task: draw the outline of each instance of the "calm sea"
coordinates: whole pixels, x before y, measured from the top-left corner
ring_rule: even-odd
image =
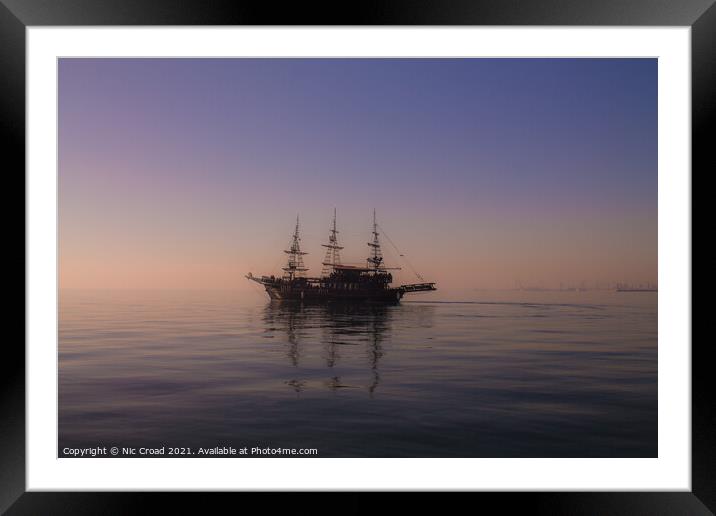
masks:
[[[303,306],[272,304],[261,294],[211,292],[63,291],[60,296],[59,360],[59,455],[65,447],[152,447],[316,448],[320,457],[653,457],[657,455],[657,293],[472,291],[409,296],[400,306],[378,307]]]

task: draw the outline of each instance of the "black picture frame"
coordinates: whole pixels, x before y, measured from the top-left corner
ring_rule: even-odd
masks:
[[[604,0],[598,3],[587,0],[447,0],[443,2],[418,0],[335,3],[327,8],[319,4],[275,4],[271,2],[175,0],[0,0],[0,125],[6,192],[3,208],[6,221],[16,220],[17,208],[9,201],[25,193],[25,30],[28,26],[101,25],[522,25],[691,26],[692,88],[692,177],[712,172],[714,163],[709,135],[714,133],[716,102],[716,0]],[[231,503],[235,496],[242,497],[242,507],[247,501],[276,507],[276,498],[266,493],[228,493],[212,496],[196,493],[47,493],[25,492],[25,350],[19,339],[7,339],[3,350],[2,389],[0,396],[0,511],[9,514],[120,514],[145,512],[149,505],[159,503],[165,512],[175,503],[183,509],[212,512],[210,505]],[[714,383],[707,351],[710,342],[692,340],[692,492],[476,493],[460,495],[473,509],[489,501],[500,505],[500,511],[522,510],[552,514],[712,514],[716,509],[716,447]],[[337,502],[324,494],[296,493],[287,495],[281,503],[295,511],[298,506],[310,513],[325,510],[344,513],[367,512],[383,504],[381,493],[350,493]],[[4,225],[17,243],[22,240],[21,253],[11,247],[8,276],[19,281],[20,255],[25,260],[25,230],[18,224]],[[444,498],[416,494],[410,501],[424,509],[445,509]],[[24,311],[25,305],[8,296],[10,310]],[[18,326],[22,317],[9,312],[7,320]]]

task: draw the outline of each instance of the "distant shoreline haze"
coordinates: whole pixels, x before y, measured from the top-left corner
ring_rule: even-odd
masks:
[[[373,208],[377,211],[386,263],[404,268],[394,274],[397,283],[417,281],[401,253],[426,280],[437,282],[440,291],[482,289],[549,288],[657,283],[657,59],[59,59],[59,288],[66,289],[220,289],[253,292],[244,274],[279,274],[298,213],[309,275],[319,275],[334,206],[345,263],[366,263]]]

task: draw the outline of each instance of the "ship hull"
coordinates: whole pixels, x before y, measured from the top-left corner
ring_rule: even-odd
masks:
[[[379,289],[364,289],[344,290],[328,288],[306,288],[271,285],[264,285],[267,293],[272,300],[283,301],[295,301],[307,303],[368,303],[395,304],[399,303],[403,295],[403,291],[397,288]]]

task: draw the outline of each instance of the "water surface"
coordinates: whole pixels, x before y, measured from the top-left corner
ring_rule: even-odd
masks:
[[[602,292],[466,292],[451,296],[441,292],[408,298],[399,306],[378,307],[301,306],[269,303],[262,295],[227,292],[62,291],[60,298],[59,371],[59,447],[125,446],[317,448],[321,457],[653,457],[657,455],[657,294]]]

